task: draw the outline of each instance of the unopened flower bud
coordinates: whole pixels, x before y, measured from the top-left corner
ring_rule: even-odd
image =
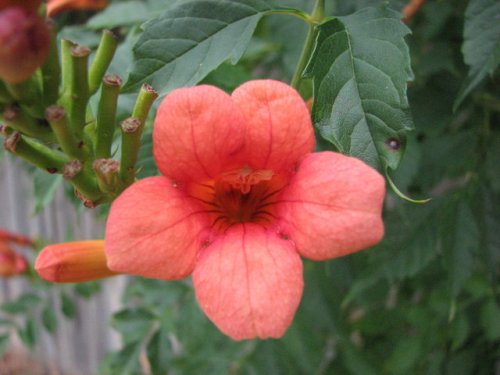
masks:
[[[18,254],[5,244],[0,242],[0,277],[10,277],[21,274],[25,272],[28,264],[24,256]]]
[[[19,83],[28,79],[45,60],[48,54],[50,46],[50,33],[45,21],[36,14],[18,6],[13,6],[0,11],[0,79],[12,84]]]
[[[109,269],[104,251],[104,241],[97,240],[91,241],[81,241],[53,244],[44,248],[39,255],[35,263],[35,269],[42,278],[48,281],[61,283],[68,282],[81,282],[94,280],[113,276],[117,274]]]
[[[104,8],[108,5],[108,0],[50,0],[47,5],[47,11],[49,16],[51,17],[55,15],[64,11],[71,10],[76,10],[80,9],[85,10],[99,10]]]

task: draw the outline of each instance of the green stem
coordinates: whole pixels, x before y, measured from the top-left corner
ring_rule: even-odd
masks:
[[[104,30],[102,36],[99,46],[96,52],[95,58],[91,65],[89,72],[89,92],[91,96],[97,91],[108,68],[111,62],[117,47],[118,42],[116,36],[109,30]]]
[[[57,139],[60,146],[65,153],[72,158],[75,158],[79,160],[85,160],[88,156],[88,150],[81,141],[78,141],[72,132],[64,107],[55,105],[47,107],[46,114],[46,118],[50,125]]]
[[[61,71],[63,86],[62,92],[63,96],[68,96],[70,91],[71,84],[72,78],[71,80],[72,75],[71,70],[72,72],[72,63],[71,48],[76,45],[71,41],[64,38],[61,42]]]
[[[142,87],[137,99],[132,115],[132,117],[122,122],[121,126],[122,130],[122,144],[120,170],[120,176],[126,187],[129,185],[135,180],[135,166],[141,144],[141,137],[143,128],[149,111],[154,101],[158,97],[158,93],[150,86],[145,83]]]
[[[63,174],[64,178],[70,182],[86,200],[91,200],[89,201],[95,202],[102,198],[102,194],[103,195],[99,189],[97,182],[90,168],[88,168],[81,162],[77,160],[74,160],[69,162],[64,165]]]
[[[51,149],[39,143],[30,140],[24,137],[18,132],[13,132],[8,129],[4,129],[3,133],[7,136],[4,141],[4,146],[6,150],[34,165],[51,173],[62,173],[64,168],[64,164],[67,160],[64,154]]]
[[[28,114],[23,109],[16,105],[10,105],[5,108],[2,117],[6,124],[13,129],[31,137],[36,138],[45,142],[54,142],[55,140],[54,135],[48,126],[40,125],[37,120],[32,117]]]
[[[87,105],[89,97],[88,78],[88,59],[91,49],[78,45],[71,47],[71,54],[72,62],[70,89],[69,116],[72,128],[75,134],[80,138],[83,136],[83,129],[86,123],[86,117]]]
[[[302,81],[303,72],[307,64],[310,59],[311,55],[317,35],[318,31],[317,25],[323,21],[325,17],[324,11],[325,7],[325,0],[317,0],[315,7],[312,14],[311,13],[309,28],[305,43],[295,71],[291,81],[291,86],[298,90],[300,89],[300,85]]]
[[[0,103],[8,103],[12,101],[12,99],[11,95],[8,91],[5,85],[1,80],[0,83]]]
[[[61,78],[61,69],[59,61],[59,55],[57,45],[57,40],[55,32],[51,29],[51,43],[48,57],[41,69],[43,78],[43,98],[46,106],[56,103],[59,96],[59,90]]]
[[[103,84],[101,90],[101,95],[99,103],[96,121],[96,159],[106,159],[111,157],[111,148],[115,127],[115,122],[117,103],[119,93],[122,82],[121,77],[114,75],[108,75],[103,78]]]
[[[109,198],[113,198],[118,194],[121,184],[119,180],[118,174],[120,165],[118,161],[111,159],[98,159],[94,161],[92,166],[97,178],[97,182],[99,187],[103,192],[107,194]]]

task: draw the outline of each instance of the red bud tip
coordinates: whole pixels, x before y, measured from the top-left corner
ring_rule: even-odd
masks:
[[[0,11],[0,78],[9,83],[14,84],[27,80],[45,60],[48,54],[50,46],[50,32],[44,20],[36,14],[18,6],[13,6]]]

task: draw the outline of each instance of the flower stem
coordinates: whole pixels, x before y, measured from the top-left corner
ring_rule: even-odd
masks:
[[[115,119],[116,115],[117,101],[122,81],[120,77],[116,75],[108,75],[103,78],[103,84],[101,90],[101,95],[98,108],[96,122],[96,150],[95,148],[96,159],[106,159],[111,157],[111,148],[115,127]]]
[[[55,104],[59,96],[59,89],[61,78],[61,69],[59,61],[59,55],[57,45],[57,39],[54,30],[51,30],[51,43],[48,57],[41,69],[43,78],[43,98],[46,106]]]
[[[41,144],[24,137],[18,132],[13,131],[10,129],[4,129],[3,132],[6,136],[4,142],[4,146],[6,150],[34,165],[51,173],[62,173],[64,168],[64,164],[67,160],[64,154],[49,148]]]
[[[89,92],[91,96],[97,91],[108,68],[111,62],[117,47],[117,37],[109,30],[104,30],[102,36],[99,46],[96,52],[95,58],[89,70]]]
[[[132,115],[132,117],[123,121],[121,125],[122,131],[122,144],[120,170],[120,176],[126,187],[129,185],[135,180],[135,165],[137,161],[138,154],[141,144],[141,137],[143,128],[149,111],[154,101],[158,96],[158,94],[150,85],[144,84],[141,89],[136,102]]]
[[[89,200],[95,202],[102,198],[102,194],[99,188],[96,180],[91,169],[81,162],[77,160],[73,160],[64,165],[63,174],[64,178],[70,182],[86,200]]]
[[[310,21],[309,28],[305,43],[300,57],[295,71],[291,81],[291,86],[298,90],[299,90],[302,80],[303,72],[307,64],[310,59],[311,55],[317,35],[318,30],[316,26],[323,21],[325,17],[324,11],[325,7],[325,0],[317,0],[314,10],[310,17]]]
[[[84,146],[82,142],[78,141],[71,130],[68,118],[65,112],[64,107],[55,105],[50,105],[45,112],[46,118],[55,134],[59,144],[62,149],[69,157],[84,160],[88,157],[88,149]]]
[[[72,58],[71,53],[71,48],[76,44],[71,41],[64,38],[61,42],[61,72],[62,78],[63,86],[62,95],[64,100],[69,94],[71,82]]]
[[[41,125],[20,107],[13,104],[7,106],[3,112],[2,117],[6,124],[13,129],[31,137],[39,139],[46,142],[54,142],[55,140],[54,135],[49,127]]]
[[[86,117],[87,105],[89,97],[88,76],[88,58],[90,53],[90,49],[79,45],[75,45],[71,49],[70,53],[71,57],[71,62],[70,101],[68,106],[70,122],[74,132],[79,138],[82,137],[83,129],[85,125]]]

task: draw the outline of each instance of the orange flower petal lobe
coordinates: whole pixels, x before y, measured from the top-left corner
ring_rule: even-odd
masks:
[[[197,87],[177,89],[165,97],[158,110],[154,125],[153,135],[154,155],[158,167],[162,174],[169,177],[178,182],[202,181],[212,179],[222,172],[239,167],[241,163],[238,157],[244,145],[245,123],[239,109],[233,103],[230,96],[221,90],[211,86],[197,86]]]
[[[322,152],[307,155],[301,163],[297,172],[284,192],[277,208],[278,215],[282,220],[283,232],[291,237],[295,244],[298,252],[303,256],[315,260],[324,260],[348,254],[376,244],[382,239],[384,231],[381,214],[385,192],[385,180],[377,171],[358,159],[333,152]]]
[[[268,169],[278,172],[286,170],[295,164],[306,154],[313,151],[314,145],[314,134],[309,112],[304,101],[293,88],[282,82],[271,80],[255,80],[243,84],[233,92],[232,99],[241,110],[247,122],[245,141],[245,159],[249,166],[255,169]]]
[[[198,301],[205,313],[223,333],[236,340],[258,338],[277,338],[282,336],[292,321],[302,295],[303,286],[302,261],[294,249],[292,242],[281,238],[274,232],[255,224],[249,223],[231,226],[224,235],[220,236],[201,253],[193,275],[193,280]]]
[[[196,255],[203,241],[202,234],[208,226],[207,209],[201,207],[198,202],[188,196],[175,184],[170,180],[164,177],[150,177],[135,183],[127,189],[113,202],[107,222],[106,229],[106,252],[109,268],[115,271],[125,273],[160,279],[179,279],[185,277],[191,273],[194,267]]]

